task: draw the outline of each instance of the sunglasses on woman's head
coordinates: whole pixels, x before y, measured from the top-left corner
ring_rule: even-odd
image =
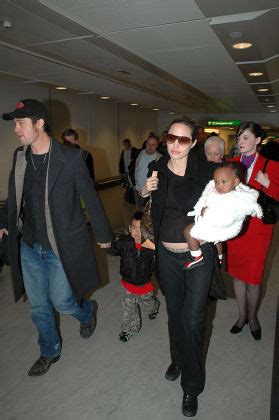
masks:
[[[168,143],[173,144],[176,140],[177,138],[179,145],[184,146],[186,146],[190,144],[192,140],[188,137],[184,136],[179,136],[171,134],[167,134],[166,138]]]

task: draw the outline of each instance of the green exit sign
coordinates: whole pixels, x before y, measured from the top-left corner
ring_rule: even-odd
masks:
[[[240,125],[241,123],[241,121],[239,120],[221,120],[217,121],[215,120],[211,120],[207,122],[207,126],[212,127],[225,126],[230,127],[234,126],[235,127]]]

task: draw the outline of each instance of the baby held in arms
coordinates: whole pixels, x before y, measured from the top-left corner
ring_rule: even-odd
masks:
[[[247,216],[251,216],[262,217],[262,210],[257,201],[259,195],[257,191],[241,183],[242,172],[241,165],[235,161],[221,164],[214,172],[213,180],[209,181],[197,203],[194,207],[194,211],[188,212],[188,215],[195,216],[195,223],[186,226],[184,230],[184,235],[189,247],[191,256],[185,263],[183,268],[187,270],[203,264],[203,256],[200,247],[199,241],[215,242],[220,260],[222,256],[222,242],[237,236],[241,229],[244,221]]]

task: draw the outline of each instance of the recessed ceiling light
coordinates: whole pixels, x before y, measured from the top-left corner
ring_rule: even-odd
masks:
[[[250,75],[248,76],[257,77],[261,76],[264,74],[261,72],[252,72],[248,74]]]
[[[174,115],[176,113],[172,112],[169,112],[170,115]]]
[[[59,90],[67,90],[67,88],[63,86],[58,86],[54,89]]]
[[[268,108],[275,108],[275,105],[267,105]]]
[[[259,87],[258,92],[265,92],[269,91],[269,88],[260,88]]]
[[[246,42],[242,42],[240,43],[236,43],[231,46],[235,49],[247,49],[251,47],[252,47],[252,43]]]
[[[102,96],[99,98],[105,100],[110,99],[110,97],[106,96]]]
[[[133,106],[137,106],[139,104],[135,103],[132,103],[129,105]]]
[[[154,108],[151,110],[155,111],[159,111],[159,108]]]

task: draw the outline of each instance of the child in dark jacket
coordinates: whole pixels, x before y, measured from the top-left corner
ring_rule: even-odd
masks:
[[[145,241],[142,245],[141,220],[143,212],[137,212],[132,216],[129,228],[129,234],[121,237],[113,242],[111,247],[106,251],[111,255],[120,255],[120,273],[122,277],[122,313],[121,332],[119,335],[119,339],[124,342],[128,341],[130,337],[136,335],[139,331],[141,327],[141,319],[140,310],[143,309],[148,313],[149,319],[155,319],[159,311],[160,302],[155,296],[154,291],[154,287],[150,280],[154,266],[155,254],[154,249],[147,248],[149,241]]]

